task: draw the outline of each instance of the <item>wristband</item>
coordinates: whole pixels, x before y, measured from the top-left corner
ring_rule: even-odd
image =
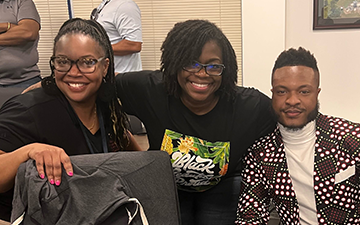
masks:
[[[11,26],[10,22],[7,22],[7,32],[9,30]]]

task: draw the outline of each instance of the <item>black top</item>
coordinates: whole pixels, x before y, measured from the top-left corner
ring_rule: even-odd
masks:
[[[272,117],[270,109],[271,105],[271,101],[267,96],[255,89],[251,88],[237,87],[236,92],[235,100],[228,100],[224,98],[220,98],[216,106],[209,113],[199,116],[190,111],[181,101],[181,100],[167,94],[162,79],[162,73],[159,71],[142,71],[138,72],[131,72],[117,75],[116,79],[118,92],[118,96],[121,100],[125,111],[129,114],[137,116],[144,124],[146,129],[149,141],[149,149],[158,151],[161,147],[164,135],[166,129],[176,132],[205,140],[213,143],[218,141],[225,142],[230,142],[230,156],[229,169],[226,175],[228,176],[237,173],[241,170],[241,160],[248,148],[255,140],[271,131],[275,128],[275,122]]]
[[[10,152],[18,148],[27,144],[37,142],[54,145],[63,148],[68,155],[90,154],[90,150],[81,128],[82,124],[66,99],[63,95],[52,96],[45,93],[43,89],[39,88],[21,95],[15,96],[4,104],[0,110],[0,149],[6,152]],[[0,194],[0,219],[9,220],[11,207],[12,193],[12,189],[9,192]],[[101,145],[101,132],[98,131],[93,137],[89,131],[87,134],[95,152],[102,152],[98,149]]]

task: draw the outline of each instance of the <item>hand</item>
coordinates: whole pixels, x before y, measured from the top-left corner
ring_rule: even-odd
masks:
[[[130,131],[127,131],[127,135],[129,139],[129,143],[127,147],[125,147],[125,150],[129,150],[142,151],[147,151],[147,150],[145,147],[143,150],[137,142],[135,138]]]
[[[30,86],[24,90],[23,90],[21,94],[23,94],[29,91],[34,89],[42,87],[41,86],[41,81],[39,81],[39,82],[34,84]]]
[[[70,158],[63,149],[55,146],[45,144],[36,143],[29,145],[30,149],[28,153],[29,158],[36,160],[36,166],[40,177],[43,178],[45,177],[45,172],[48,179],[50,183],[59,186],[61,182],[62,165],[69,176],[73,176],[73,170]]]

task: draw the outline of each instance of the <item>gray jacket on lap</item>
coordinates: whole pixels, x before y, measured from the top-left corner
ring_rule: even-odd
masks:
[[[16,178],[13,206],[11,221],[13,222],[24,214],[23,224],[135,224],[158,224],[180,224],[176,189],[168,153],[157,151],[150,152],[122,152],[102,154],[71,156],[74,171],[74,175],[70,177],[63,172],[60,186],[51,185],[46,179],[39,178],[34,161],[30,160],[20,165]]]

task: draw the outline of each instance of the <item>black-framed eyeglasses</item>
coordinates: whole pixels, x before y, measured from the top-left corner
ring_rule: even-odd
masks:
[[[209,75],[214,76],[220,76],[225,68],[226,67],[222,64],[202,64],[198,62],[195,61],[189,65],[183,67],[184,70],[189,72],[196,73],[205,68],[205,72]]]
[[[85,73],[93,73],[96,69],[96,67],[97,63],[106,58],[102,57],[97,59],[89,57],[82,57],[74,61],[63,56],[55,56],[51,57],[50,62],[51,66],[57,71],[66,73],[70,71],[71,67],[75,64],[80,72]]]

